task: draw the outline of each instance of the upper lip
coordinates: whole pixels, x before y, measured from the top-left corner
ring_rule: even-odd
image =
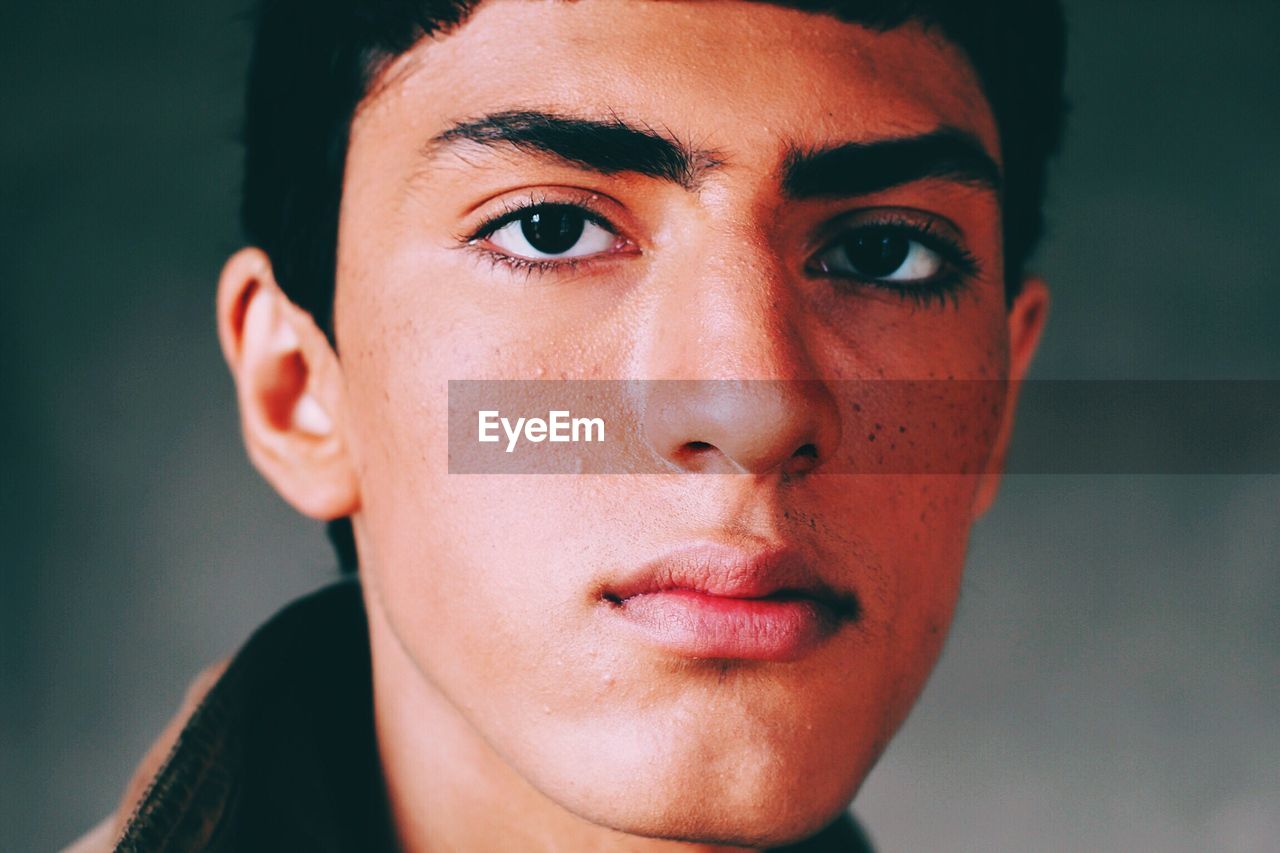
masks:
[[[840,591],[823,581],[803,552],[791,546],[766,546],[746,549],[710,542],[691,545],[672,550],[607,584],[601,593],[604,600],[619,604],[634,596],[679,590],[696,592],[711,596],[741,599],[809,599],[829,607],[839,615],[854,616],[858,612],[857,600],[853,593]]]

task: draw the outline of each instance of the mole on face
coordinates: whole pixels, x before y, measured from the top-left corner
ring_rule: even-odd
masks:
[[[861,437],[861,441],[845,449],[827,470],[851,473],[864,472],[889,473],[973,473],[982,470],[993,449],[1003,414],[1007,382],[994,380],[892,380],[855,382],[859,401],[847,406],[846,432]],[[857,444],[864,448],[877,447],[874,455],[858,449]]]

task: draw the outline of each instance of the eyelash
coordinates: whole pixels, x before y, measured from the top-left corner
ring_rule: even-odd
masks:
[[[542,196],[532,195],[513,202],[505,202],[502,211],[486,219],[471,233],[460,238],[461,243],[495,266],[500,266],[529,275],[568,271],[596,259],[591,257],[557,259],[533,259],[517,257],[483,246],[480,242],[512,222],[517,221],[531,210],[538,208],[571,208],[580,212],[587,221],[616,234],[618,230],[607,218],[593,210],[587,198],[581,198],[564,201],[551,201]]]
[[[843,232],[839,239],[846,239],[857,230],[873,229],[897,235],[916,242],[939,254],[947,268],[945,273],[926,283],[913,285],[898,285],[890,281],[813,271],[817,275],[832,279],[840,285],[852,282],[885,290],[924,307],[956,302],[971,280],[981,276],[981,266],[973,254],[927,221],[921,222],[898,215],[891,215],[864,222]],[[462,244],[493,265],[530,275],[570,271],[597,258],[591,256],[560,259],[532,259],[513,256],[481,245],[482,241],[535,208],[564,207],[577,209],[586,220],[615,234],[619,231],[607,218],[593,210],[586,198],[562,201],[550,201],[540,195],[532,195],[517,201],[505,203],[502,211],[486,219],[472,232],[459,238]],[[835,246],[837,241],[830,241],[818,250],[819,254]]]
[[[903,285],[879,279],[836,274],[814,269],[813,274],[832,279],[839,285],[851,282],[884,290],[924,307],[944,304],[949,301],[954,305],[972,280],[982,276],[982,267],[975,256],[950,236],[940,232],[934,224],[928,220],[920,221],[892,213],[857,223],[857,227],[845,230],[835,239],[823,244],[815,254],[822,254],[860,230],[873,230],[902,237],[920,244],[939,255],[946,267],[945,272],[924,283]]]

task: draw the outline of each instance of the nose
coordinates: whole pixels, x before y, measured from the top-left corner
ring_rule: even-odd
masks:
[[[647,383],[649,388],[644,427],[651,448],[681,471],[765,475],[775,472],[792,477],[810,472],[831,456],[838,441],[832,426],[830,396],[817,380],[722,380],[655,381]]]
[[[695,274],[676,277],[663,293],[650,318],[655,326],[644,375],[659,378],[645,383],[644,432],[650,447],[668,463],[687,472],[798,476],[813,471],[834,455],[840,439],[839,408],[827,384],[819,375],[804,329],[801,300],[774,253],[762,248],[730,264],[709,262],[699,265]]]

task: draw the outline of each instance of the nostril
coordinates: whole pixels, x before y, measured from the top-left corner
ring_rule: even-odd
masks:
[[[723,458],[715,444],[707,441],[689,441],[681,445],[675,456],[678,464],[685,469],[692,472],[705,472],[717,466],[717,458]]]
[[[790,459],[783,464],[782,469],[784,477],[788,480],[802,476],[816,469],[820,463],[819,458],[820,454],[815,443],[806,443],[795,450]]]

